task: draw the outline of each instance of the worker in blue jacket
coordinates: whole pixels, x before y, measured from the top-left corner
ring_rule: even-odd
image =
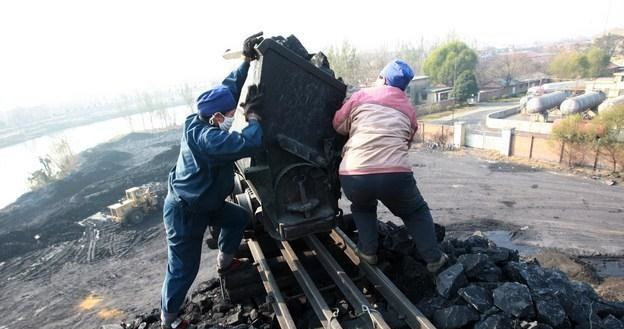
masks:
[[[190,326],[187,321],[177,317],[186,295],[198,272],[200,263],[203,235],[209,225],[221,227],[218,241],[217,272],[222,276],[241,267],[245,264],[233,257],[240,245],[249,216],[246,209],[224,200],[232,193],[234,178],[234,161],[250,156],[262,148],[262,130],[259,123],[260,117],[256,112],[261,100],[261,95],[255,85],[250,87],[244,107],[248,125],[240,132],[230,132],[241,90],[247,76],[250,62],[258,57],[253,47],[263,39],[258,34],[246,39],[244,46],[245,61],[218,86],[201,94],[197,100],[198,112],[187,117],[185,121],[177,163],[169,174],[167,196],[164,203],[163,215],[168,247],[168,264],[161,295],[161,327],[168,329],[184,329]]]

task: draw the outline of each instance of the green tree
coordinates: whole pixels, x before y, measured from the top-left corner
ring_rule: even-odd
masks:
[[[432,81],[436,83],[442,83],[450,86],[454,85],[455,80],[465,71],[473,72],[474,74],[478,60],[476,52],[470,48],[465,43],[458,41],[452,41],[441,46],[435,49],[429,54],[424,62],[423,70],[426,75],[430,76]]]
[[[606,155],[612,163],[612,170],[614,173],[617,169],[617,164],[622,165],[622,161],[624,157],[624,105],[619,105],[612,109],[599,115],[593,122],[598,127],[595,129],[600,131],[599,146],[602,154]]]
[[[420,72],[425,53],[422,46],[416,47],[411,43],[400,43],[397,47],[396,51],[392,54],[394,58],[398,58],[403,60],[410,65],[415,73],[416,74]]]
[[[552,138],[564,144],[567,157],[568,166],[571,167],[582,164],[584,160],[587,146],[591,144],[595,139],[595,134],[592,129],[588,129],[587,123],[582,118],[580,114],[574,114],[576,115],[571,115],[564,119],[557,121],[552,128],[551,137]]]
[[[360,59],[357,51],[355,47],[345,40],[340,47],[336,47],[332,46],[327,53],[327,56],[331,67],[336,74],[337,77],[342,77],[345,82],[352,85],[359,85],[363,79],[360,72]]]
[[[606,74],[606,69],[609,63],[610,57],[604,50],[596,47],[593,47],[585,51],[575,51],[565,52],[558,55],[552,60],[549,66],[549,72],[556,77],[566,79],[591,78],[595,78],[600,76]]]
[[[32,172],[28,178],[30,186],[33,190],[46,185],[54,181],[65,177],[75,166],[77,162],[76,156],[74,155],[66,138],[62,137],[54,142],[51,149],[52,153],[38,158],[42,168]]]
[[[476,79],[474,72],[470,71],[463,71],[457,78],[453,87],[453,97],[461,102],[465,102],[468,98],[473,97],[478,93],[478,87]]]
[[[579,52],[573,51],[575,52],[567,52],[559,54],[553,58],[549,66],[549,73],[559,78],[568,79],[574,79],[583,77],[586,73],[587,68],[587,64],[582,61],[582,56]]]
[[[624,36],[617,35],[615,34],[609,33],[595,39],[594,40],[593,45],[598,48],[604,51],[609,57],[614,56],[620,56],[624,55]]]
[[[538,63],[525,54],[521,53],[511,53],[509,54],[495,55],[479,61],[476,71],[477,81],[480,85],[484,85],[496,81],[504,80],[506,87],[510,84],[513,79],[517,79],[522,76],[528,75],[544,71],[544,69],[540,63]]]
[[[190,84],[186,83],[177,88],[177,92],[179,96],[189,108],[191,113],[194,113],[196,110],[196,102],[195,97],[192,86]]]
[[[609,64],[610,60],[610,55],[605,51],[601,49],[596,47],[592,47],[586,52],[586,56],[588,64],[587,78],[594,78],[602,76],[607,74],[607,68]]]

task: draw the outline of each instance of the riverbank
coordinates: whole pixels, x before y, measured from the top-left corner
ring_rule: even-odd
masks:
[[[167,108],[135,110],[131,111],[123,110],[110,110],[91,113],[88,115],[68,117],[57,117],[46,120],[42,122],[33,122],[18,128],[8,128],[0,129],[0,148],[2,148],[44,136],[56,133],[60,131],[90,124],[97,122],[130,116],[138,114],[151,114],[155,115],[167,110]],[[170,107],[182,106],[184,104],[171,104]]]

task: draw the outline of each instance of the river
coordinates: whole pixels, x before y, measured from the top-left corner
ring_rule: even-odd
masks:
[[[62,139],[66,140],[74,154],[132,132],[142,132],[165,129],[181,124],[186,116],[190,114],[190,109],[186,106],[179,106],[162,110],[137,114],[111,119],[90,124],[66,129],[48,135],[5,147],[0,149],[0,180],[3,186],[0,190],[0,209],[15,201],[20,196],[29,191],[28,176],[34,171],[42,168],[38,158],[52,152],[53,145]]]

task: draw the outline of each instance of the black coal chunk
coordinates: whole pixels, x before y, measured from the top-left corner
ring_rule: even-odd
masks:
[[[413,240],[409,236],[407,230],[404,226],[398,227],[394,224],[390,222],[385,223],[379,223],[378,229],[382,238],[382,244],[384,248],[403,255],[410,255],[414,252],[415,246]]]
[[[464,286],[468,283],[466,278],[464,274],[464,270],[462,265],[459,263],[448,268],[439,274],[436,278],[436,289],[439,295],[446,298],[451,298],[457,293],[458,289]]]
[[[488,262],[488,256],[484,254],[468,254],[462,255],[458,258],[458,262],[462,264],[464,268],[465,274],[469,277],[473,276],[482,266]]]
[[[319,68],[323,71],[328,74],[332,77],[336,77],[333,71],[330,67],[329,61],[328,60],[326,56],[323,52],[318,52],[311,57],[310,62],[314,65]]]
[[[449,329],[460,328],[468,324],[479,320],[479,314],[471,308],[467,306],[463,305],[454,305],[449,307],[435,311],[434,315],[433,320],[436,326],[441,329]]]
[[[549,285],[547,281],[548,275],[540,266],[536,265],[529,264],[516,262],[510,262],[505,265],[504,270],[505,275],[512,281],[513,281],[525,284],[532,289],[549,288]]]
[[[512,282],[507,282],[493,291],[493,300],[495,305],[508,315],[512,315],[515,317],[523,319],[530,319],[534,318],[535,314],[533,303],[530,292],[527,286],[523,284]]]
[[[291,35],[286,38],[280,36],[272,37],[273,40],[287,48],[306,60],[310,60],[311,56],[306,49],[298,39],[298,38],[293,35]]]
[[[488,311],[492,306],[491,292],[485,288],[473,285],[471,285],[464,288],[459,289],[458,293],[466,302],[477,310],[481,313]]]
[[[503,314],[497,313],[499,314],[494,314],[479,322],[474,326],[474,329],[514,329],[514,322],[507,316]]]
[[[588,283],[584,282],[577,281],[573,281],[569,283],[571,287],[577,294],[588,297],[593,300],[597,300],[600,298],[599,297],[593,288]]]
[[[565,310],[561,305],[553,290],[547,289],[539,289],[533,291],[533,298],[537,313],[537,320],[540,322],[545,323],[555,328],[570,328],[570,323],[566,315]]]
[[[571,297],[563,294],[558,294],[561,303],[564,307],[569,318],[575,325],[576,328],[600,328],[601,319],[595,311],[595,302],[584,296],[576,296],[575,300],[567,300]]]
[[[609,315],[602,320],[602,328],[605,329],[624,329],[624,323],[612,315]]]
[[[519,255],[517,250],[512,250],[507,248],[494,246],[496,247],[485,248],[479,247],[475,247],[470,250],[474,253],[482,253],[488,255],[489,259],[497,264],[503,264],[509,261],[519,261]]]
[[[434,296],[432,297],[423,299],[418,303],[417,307],[427,318],[431,319],[436,311],[450,306],[450,302],[446,299],[438,296]]]
[[[472,235],[463,241],[464,246],[468,249],[472,251],[472,248],[486,248],[490,247],[490,241],[486,238],[482,236],[476,235]]]

